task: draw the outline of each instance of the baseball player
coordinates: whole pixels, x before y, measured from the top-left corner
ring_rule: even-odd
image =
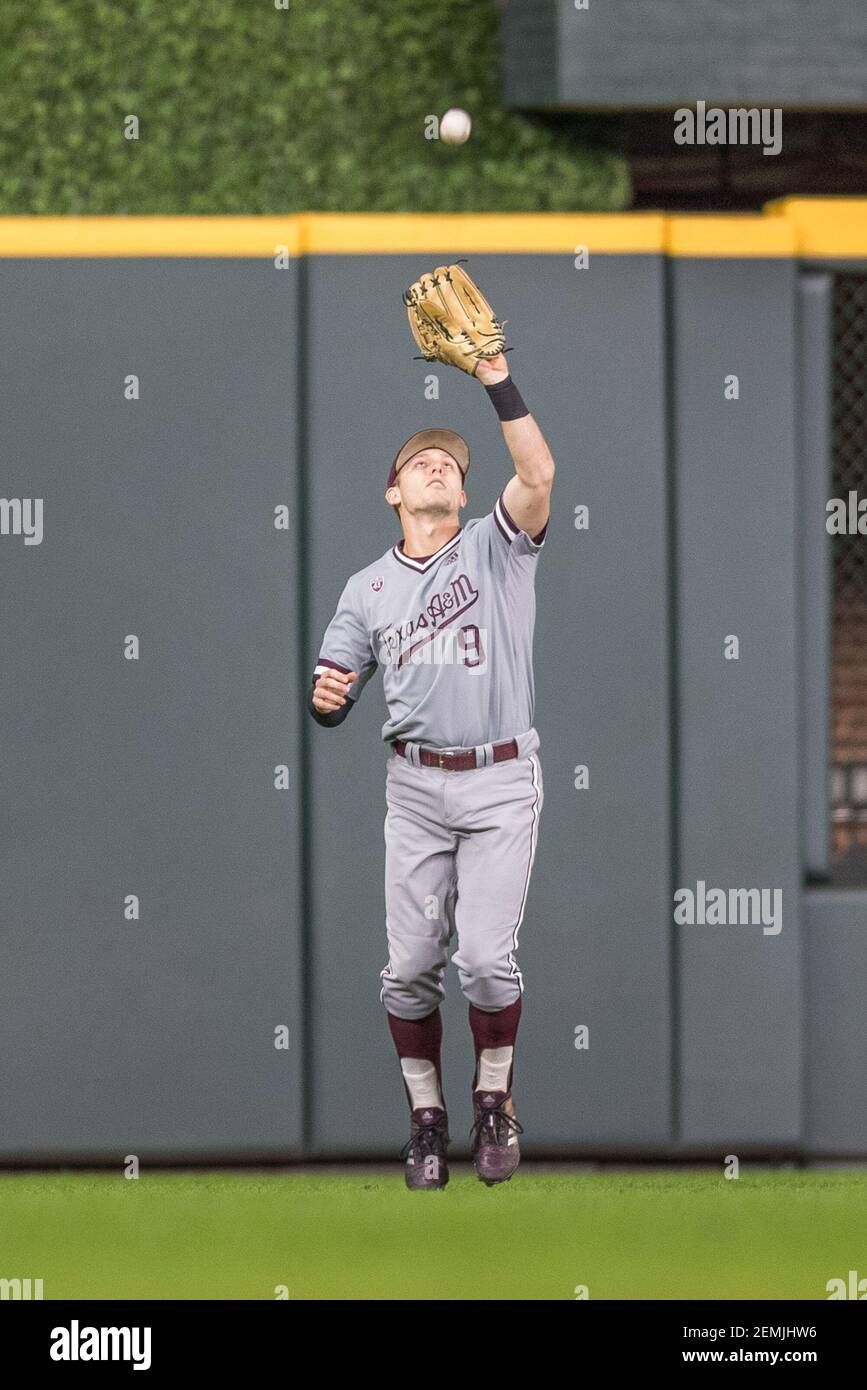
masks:
[[[329,728],[342,723],[379,665],[389,714],[381,733],[389,752],[386,774],[386,928],[389,951],[380,994],[398,1056],[410,1113],[410,1139],[404,1150],[406,1186],[416,1191],[443,1188],[448,1183],[448,1123],[441,1068],[443,977],[451,940],[474,1042],[472,1154],[477,1176],[489,1186],[509,1179],[519,1164],[519,1125],[512,1096],[514,1050],[524,983],[515,956],[536,846],[543,797],[532,671],[536,563],[546,538],[555,463],[509,372],[500,322],[460,265],[424,275],[404,296],[414,334],[426,357],[454,364],[479,379],[496,410],[515,469],[488,515],[461,523],[471,453],[463,437],[448,429],[423,429],[400,446],[389,473],[384,497],[398,516],[404,536],[384,554],[348,579],[322,641],[308,702],[315,721]]]

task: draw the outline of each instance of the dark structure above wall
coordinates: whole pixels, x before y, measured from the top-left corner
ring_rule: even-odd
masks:
[[[626,0],[501,0],[504,101],[545,125],[572,132],[576,148],[605,147],[628,158],[634,208],[729,211],[759,210],[766,201],[792,194],[867,194],[867,9],[862,0],[726,0],[657,0],[641,6]],[[694,115],[694,128],[684,140],[684,112]],[[725,118],[714,130],[715,112]]]
[[[634,208],[658,208],[685,211],[759,211],[767,201],[784,197],[796,189],[801,194],[863,196],[867,191],[867,112],[804,112],[785,110],[781,118],[782,146],[777,156],[765,156],[761,145],[679,145],[674,142],[674,111],[642,111],[591,120],[616,127],[616,147],[629,158]]]
[[[859,0],[725,0],[655,0],[650,4],[624,0],[508,0],[502,5],[504,45],[504,95],[507,106],[543,110],[617,110],[667,108],[704,100],[713,105],[773,105],[796,109],[864,109],[867,99],[867,7]]]

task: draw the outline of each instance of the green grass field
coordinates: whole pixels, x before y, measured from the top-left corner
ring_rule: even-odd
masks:
[[[827,1299],[826,1282],[855,1269],[867,1276],[867,1170],[742,1169],[742,1177],[728,1182],[715,1170],[551,1173],[526,1163],[511,1183],[488,1190],[462,1165],[456,1166],[446,1191],[409,1194],[400,1173],[225,1172],[143,1174],[137,1181],[95,1174],[0,1175],[1,1278],[43,1278],[45,1299],[273,1299],[279,1284],[295,1299],[574,1299],[576,1285],[588,1285],[590,1299]]]

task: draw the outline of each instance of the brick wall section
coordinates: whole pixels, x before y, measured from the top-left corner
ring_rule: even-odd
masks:
[[[833,624],[832,701],[832,762],[835,767],[867,767],[867,603],[839,603],[835,605]],[[854,846],[867,847],[867,821],[840,821],[835,814],[832,839],[834,859],[838,859]],[[862,813],[867,817],[867,803]],[[852,788],[850,775],[850,802]]]

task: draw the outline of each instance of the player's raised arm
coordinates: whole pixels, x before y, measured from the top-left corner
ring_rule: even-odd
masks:
[[[549,447],[534,417],[529,413],[511,377],[506,357],[502,353],[493,358],[479,360],[474,373],[486,390],[499,415],[505,441],[515,466],[515,475],[504,489],[503,502],[509,514],[520,528],[533,537],[543,530],[548,521],[555,466]]]
[[[510,375],[503,349],[505,345],[504,321],[497,317],[487,299],[459,262],[422,275],[403,295],[413,336],[425,360],[438,360],[478,378],[489,394],[501,420],[505,441],[515,465],[515,475],[504,489],[503,504],[515,524],[532,537],[541,532],[548,520],[555,465],[543,434],[524,403]]]

